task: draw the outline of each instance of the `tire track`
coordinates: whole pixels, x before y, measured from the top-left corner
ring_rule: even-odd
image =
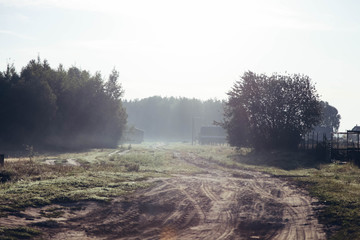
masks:
[[[152,188],[140,190],[131,196],[124,198],[120,198],[108,205],[98,205],[86,214],[69,220],[63,224],[74,227],[74,231],[95,239],[127,239],[131,240],[140,239],[175,239],[179,240],[186,239],[263,239],[284,240],[288,239],[317,240],[325,239],[325,234],[315,218],[311,205],[312,201],[309,197],[298,191],[286,182],[261,173],[237,169],[232,169],[232,174],[210,162],[193,154],[182,154],[173,152],[174,159],[192,164],[203,169],[203,173],[191,176],[185,175],[177,175],[170,178],[162,178],[152,182],[156,183]],[[61,239],[60,235],[53,234],[51,239]]]
[[[201,185],[201,189],[209,199],[213,201],[214,203],[212,204],[221,205],[220,216],[217,218],[222,220],[219,229],[223,228],[222,233],[217,239],[225,239],[232,234],[233,230],[232,226],[231,225],[232,215],[230,211],[227,206],[222,203],[220,197],[214,194],[213,193],[209,188],[209,184],[207,181],[206,183],[203,181]]]
[[[178,190],[184,195],[186,196],[188,200],[190,200],[197,211],[197,212],[200,216],[200,220],[202,223],[205,219],[205,215],[202,209],[198,203],[185,191],[183,187],[178,187],[171,183],[169,184],[171,185]]]

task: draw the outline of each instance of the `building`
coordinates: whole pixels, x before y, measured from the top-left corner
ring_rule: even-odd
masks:
[[[360,126],[357,125],[354,127],[353,128],[351,131],[358,132],[360,132]]]
[[[123,138],[125,143],[142,143],[144,140],[144,131],[134,127],[130,127],[132,128],[129,128],[125,131],[124,138]]]
[[[227,135],[225,129],[219,126],[205,126],[201,127],[199,135],[199,143],[202,144],[226,144],[227,142]]]

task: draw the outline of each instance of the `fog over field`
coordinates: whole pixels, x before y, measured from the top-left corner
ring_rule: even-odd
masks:
[[[51,239],[55,240],[102,239],[146,240],[155,239],[190,239],[347,240],[360,239],[360,113],[357,108],[360,85],[360,67],[360,1],[320,0],[316,1],[246,0],[0,0],[0,239]]]
[[[203,0],[178,2],[161,0],[151,1],[140,0],[130,1],[107,0],[103,1],[6,0],[0,0],[0,68],[4,69],[7,63],[13,63],[19,71],[29,60],[40,56],[47,59],[54,68],[61,64],[67,68],[73,65],[92,72],[101,71],[103,75],[108,76],[114,67],[120,72],[120,78],[125,90],[125,98],[129,100],[153,96],[198,98],[204,100],[212,98],[225,99],[226,93],[246,70],[269,74],[274,72],[283,73],[287,72],[305,74],[311,77],[323,99],[337,108],[342,116],[341,130],[349,129],[360,122],[360,113],[353,110],[355,106],[360,82],[356,80],[360,72],[357,62],[359,58],[360,17],[358,13],[360,7],[358,2],[353,0],[344,2],[333,0],[309,1],[282,1],[278,0],[240,1],[207,1]]]

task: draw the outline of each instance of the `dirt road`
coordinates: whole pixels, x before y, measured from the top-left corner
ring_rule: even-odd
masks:
[[[185,161],[204,169],[204,173],[192,176],[186,175],[177,175],[171,178],[157,179],[155,186],[150,189],[142,190],[129,197],[116,199],[111,204],[89,203],[80,203],[77,211],[66,214],[53,226],[47,228],[48,237],[52,239],[192,239],[274,239],[278,240],[293,239],[305,239],[310,240],[325,239],[325,234],[317,221],[312,208],[313,200],[304,193],[280,179],[256,172],[242,170],[224,171],[205,160],[190,154],[173,153],[179,161]]]
[[[100,206],[96,204],[87,205],[75,216],[63,223],[64,229],[59,233],[54,233],[51,237],[55,239],[149,239],[274,239],[278,240],[287,239],[325,239],[325,235],[315,217],[312,207],[313,200],[303,193],[291,186],[286,182],[262,173],[241,170],[237,170],[231,174],[227,171],[220,170],[208,162],[193,155],[182,156],[178,153],[174,153],[179,161],[186,161],[204,169],[205,173],[193,176],[179,175],[169,179],[159,179],[153,188],[141,191],[126,199],[120,198],[110,204]]]

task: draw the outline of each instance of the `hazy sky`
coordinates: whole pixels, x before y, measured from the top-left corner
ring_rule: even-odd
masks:
[[[119,71],[126,99],[142,98],[155,95],[193,97],[203,99],[213,98],[224,99],[233,84],[245,71],[250,70],[259,73],[301,73],[310,76],[315,83],[321,98],[337,108],[342,116],[341,130],[349,129],[360,122],[359,100],[360,80],[360,1],[341,0],[283,0],[236,0],[232,1],[190,0],[173,1],[143,0],[114,1],[106,0],[0,0],[0,70],[5,70],[7,63],[14,63],[18,71],[32,59],[39,57],[48,60],[51,66],[55,68],[61,63],[67,68],[74,65],[92,73],[99,71],[106,77],[114,67]]]

